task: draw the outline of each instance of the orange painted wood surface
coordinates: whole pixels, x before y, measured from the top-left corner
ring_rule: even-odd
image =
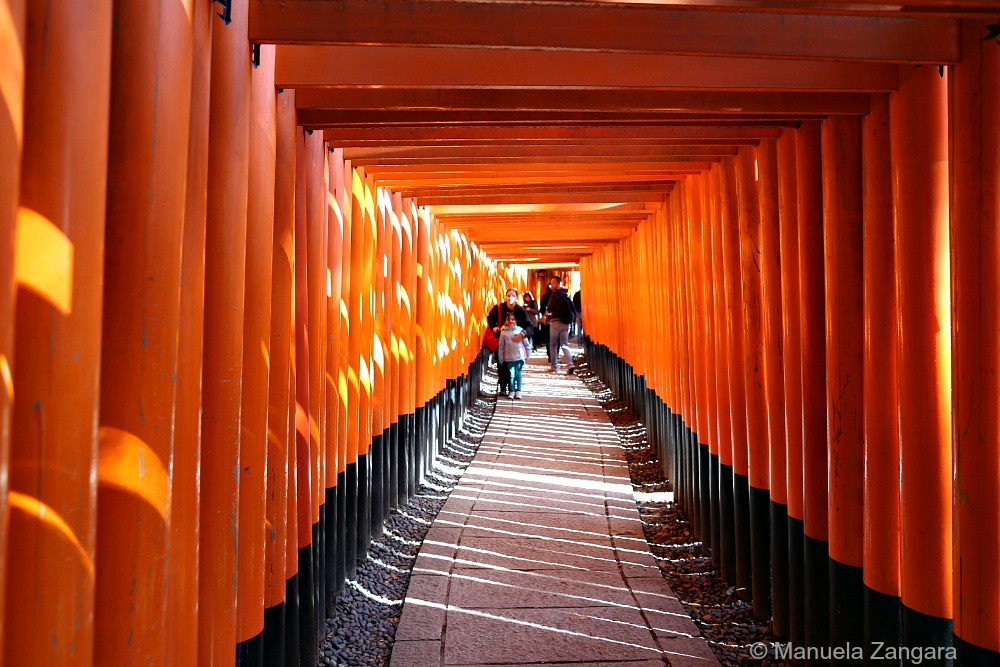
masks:
[[[859,118],[833,117],[823,121],[822,136],[823,170],[823,240],[825,257],[826,381],[829,517],[829,556],[841,564],[860,567],[863,563],[863,500],[864,478],[863,385],[863,310],[857,307],[863,300],[863,253],[861,123]]]
[[[998,234],[997,179],[1000,163],[996,149],[1000,128],[994,81],[1000,72],[1000,63],[993,43],[976,38],[983,32],[983,23],[969,22],[963,26],[964,61],[953,69],[951,133],[952,169],[951,249],[952,355],[952,400],[954,473],[953,506],[954,536],[953,564],[954,574],[953,606],[955,635],[972,644],[995,652],[1000,651],[1000,558],[1000,387],[997,371],[1000,355],[996,333],[1000,321],[1000,287],[997,276],[999,238]]]
[[[250,64],[245,55],[246,3],[233,4],[233,22],[227,30],[213,29],[208,171],[207,226],[206,240],[202,450],[199,573],[199,665],[232,664],[235,660],[238,550],[233,534],[238,531],[239,487],[234,471],[238,471],[240,443],[246,249],[248,149],[249,135]]]
[[[896,304],[893,217],[889,135],[889,98],[883,95],[873,96],[871,113],[863,118],[862,136],[863,209],[864,233],[863,270],[865,347],[863,376],[865,459],[864,509],[864,581],[867,586],[886,595],[899,596],[900,589],[899,484],[899,447],[896,357]]]
[[[271,362],[272,274],[275,204],[276,98],[273,83],[274,48],[261,46],[260,64],[251,72],[247,227],[246,286],[244,317],[244,334],[239,481],[239,550],[237,610],[237,641],[246,641],[261,633],[264,629],[266,525],[266,494],[268,435],[269,366]]]
[[[187,173],[176,165],[187,165],[192,53],[191,4],[116,4],[113,19],[117,26],[112,43],[112,84],[106,226],[98,468],[97,552],[95,590],[95,662],[123,664],[164,662],[166,654],[167,597],[176,401],[182,244]]]
[[[951,329],[949,264],[947,82],[935,69],[901,68],[901,88],[890,100],[890,114],[898,332],[897,361],[901,472],[901,593],[903,605],[928,615],[947,619],[952,617],[952,525],[951,446],[952,428],[951,403]],[[924,142],[905,141],[903,137],[924,136]]]
[[[13,399],[13,378],[12,373],[14,345],[15,287],[14,260],[17,211],[20,186],[21,154],[23,140],[25,31],[26,9],[24,0],[4,0],[0,29],[0,96],[7,101],[1,115],[6,119],[0,126],[0,229],[0,470],[8,470],[10,463],[11,410]],[[9,476],[0,473],[0,621],[4,618],[5,583],[7,574]],[[3,656],[4,626],[0,623],[0,656]]]
[[[100,2],[84,7],[71,1],[45,4],[29,3],[26,10],[23,135],[15,273],[18,284],[14,336],[13,403],[9,468],[9,545],[6,579],[4,663],[15,664],[44,661],[66,665],[91,665],[94,657],[94,561],[96,548],[98,415],[109,104],[111,79],[112,3]]]

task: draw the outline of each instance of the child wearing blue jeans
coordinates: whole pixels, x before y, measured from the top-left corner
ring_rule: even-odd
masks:
[[[509,369],[510,381],[510,391],[509,395],[511,399],[521,399],[522,379],[522,369],[528,356],[525,344],[526,340],[523,329],[517,325],[515,316],[512,312],[507,314],[504,327],[500,331],[498,354],[500,363],[506,363]]]

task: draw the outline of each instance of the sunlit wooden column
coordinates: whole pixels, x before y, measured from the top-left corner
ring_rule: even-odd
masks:
[[[417,445],[416,428],[416,293],[417,277],[416,252],[416,204],[411,199],[405,197],[402,201],[401,230],[401,253],[400,318],[401,332],[400,336],[401,358],[400,383],[401,393],[401,423],[403,427],[403,453],[405,465],[405,498],[412,497],[416,491],[415,449]],[[401,489],[400,503],[404,502],[404,490]]]
[[[354,557],[356,541],[356,437],[358,425],[356,416],[352,419],[351,408],[356,409],[356,392],[352,393],[351,368],[351,342],[355,327],[351,312],[354,286],[352,282],[353,222],[352,187],[353,171],[350,161],[344,160],[342,168],[337,167],[336,178],[337,197],[343,216],[342,226],[343,232],[341,262],[339,269],[341,277],[341,295],[339,303],[340,333],[340,343],[337,375],[339,399],[338,406],[338,497],[339,507],[338,516],[341,544],[338,550],[338,577],[343,580],[354,574],[356,561]]]
[[[270,308],[271,316],[268,377],[265,542],[264,644],[263,649],[264,664],[275,664],[285,660],[288,578],[292,570],[288,557],[289,526],[294,523],[294,484],[290,484],[290,454],[294,446],[293,420],[294,404],[291,388],[291,360],[294,325],[292,308],[294,278],[295,91],[286,90],[278,92],[275,102],[275,140],[273,201],[274,227],[271,243],[271,275]]]
[[[785,433],[786,515],[772,514],[772,525],[784,520],[786,533],[784,554],[772,547],[773,570],[783,566],[788,573],[784,579],[773,574],[773,631],[780,638],[804,645],[804,603],[802,561],[802,534],[803,508],[801,358],[799,337],[800,321],[799,309],[797,184],[795,130],[784,129],[777,143],[779,226],[781,263],[782,351]],[[788,586],[783,593],[779,587],[782,581]]]
[[[344,168],[343,149],[330,147],[328,157],[328,231],[327,264],[326,334],[325,338],[326,352],[324,376],[327,434],[325,444],[325,505],[327,509],[326,534],[327,559],[325,563],[327,580],[326,599],[326,615],[332,617],[335,607],[335,596],[344,584],[342,551],[343,547],[343,506],[342,490],[337,488],[344,468],[341,433],[344,425],[341,419],[341,396],[339,379],[341,348],[346,346],[346,337],[342,337],[342,324],[341,307],[343,292],[344,230]]]
[[[725,204],[722,189],[723,172],[720,165],[713,165],[709,175],[710,183],[710,196],[713,202],[711,217],[709,221],[711,227],[713,264],[711,280],[715,291],[714,310],[710,315],[715,332],[713,348],[717,402],[717,449],[711,481],[717,497],[713,511],[715,518],[712,539],[712,562],[721,569],[723,560],[723,544],[732,544],[731,539],[724,535],[725,530],[731,530],[732,505],[722,502],[723,493],[721,485],[725,469],[730,477],[733,461],[732,422],[730,411],[729,360],[728,356],[729,342],[727,326],[727,311],[725,269],[723,249],[723,208]]]
[[[786,451],[783,344],[783,317],[781,291],[780,205],[777,143],[776,139],[763,139],[758,148],[758,184],[760,196],[760,233],[762,342],[765,384],[764,388],[769,460],[768,485],[769,496],[767,525],[768,529],[767,588],[770,601],[763,618],[781,616],[787,623],[787,502]],[[759,504],[764,502],[763,494],[759,494]],[[760,586],[755,580],[755,589]]]
[[[1000,351],[996,333],[1000,325],[1000,288],[997,274],[1000,258],[998,194],[1000,123],[996,85],[1000,75],[1000,54],[992,40],[981,39],[986,32],[984,22],[963,23],[964,58],[954,69],[952,104],[952,178],[951,259],[954,326],[952,337],[953,362],[955,487],[953,491],[955,536],[954,555],[954,624],[955,644],[961,664],[978,665],[997,664],[1000,660],[1000,535],[1000,381],[998,374]]]
[[[790,534],[790,559],[802,558],[805,610],[804,644],[811,646],[828,646],[829,596],[827,459],[826,432],[826,390],[824,276],[822,165],[820,121],[807,121],[800,126],[796,138],[799,250],[800,345],[802,364],[802,418],[804,509],[802,549],[798,549],[799,536]]]
[[[428,429],[428,406],[431,366],[431,347],[433,343],[433,336],[430,329],[432,321],[430,271],[430,225],[429,214],[426,209],[419,209],[414,224],[415,228],[416,290],[415,304],[416,308],[416,355],[415,368],[417,392],[416,397],[416,406],[419,413],[417,420],[418,424],[416,452],[417,486],[422,484],[426,470],[425,444],[430,436]]]
[[[750,146],[740,147],[737,159],[737,184],[743,300],[742,321],[744,332],[743,363],[746,403],[749,474],[744,488],[738,479],[735,489],[737,503],[747,502],[751,559],[751,596],[755,613],[762,618],[770,617],[770,542],[768,488],[769,484],[769,461],[765,383],[763,322],[764,314],[761,268],[761,215],[757,171],[757,150]]]
[[[403,423],[405,390],[403,384],[403,334],[406,328],[402,321],[402,234],[403,200],[399,193],[392,193],[391,202],[392,259],[391,266],[391,289],[389,295],[389,317],[390,325],[389,340],[390,356],[389,360],[391,396],[389,417],[392,436],[392,476],[389,481],[390,487],[390,506],[395,507],[406,502],[406,469],[404,447]]]
[[[237,551],[232,532],[238,528],[239,488],[233,472],[239,465],[245,276],[250,79],[250,60],[246,42],[247,2],[232,4],[232,24],[213,26],[210,125],[208,210],[207,215],[203,401],[204,405],[201,488],[199,592],[199,665],[230,665],[235,662],[236,636]]]
[[[374,432],[375,388],[374,349],[376,344],[375,289],[375,275],[377,234],[375,210],[375,185],[373,176],[357,169],[363,176],[363,195],[361,241],[363,245],[360,263],[361,312],[360,321],[362,328],[360,355],[361,379],[361,391],[359,409],[360,434],[358,455],[359,487],[359,556],[366,553],[371,541],[372,517],[374,499],[372,482],[373,468],[372,448]]]
[[[863,360],[865,472],[863,511],[864,548],[863,559],[865,643],[880,641],[888,645],[901,645],[900,601],[899,444],[896,372],[896,309],[892,190],[890,160],[889,95],[872,95],[870,110],[862,122],[863,224],[864,356]]]
[[[2,0],[0,14],[0,99],[5,100],[2,113],[8,120],[0,129],[0,470],[8,471],[10,458],[11,407],[13,399],[13,361],[15,300],[14,249],[17,210],[19,198],[24,104],[26,0]],[[7,571],[8,531],[8,501],[9,479],[8,474],[0,474],[0,656],[3,656],[4,632],[4,594]]]
[[[386,421],[387,386],[386,377],[387,366],[386,343],[387,338],[386,303],[386,244],[387,212],[391,204],[386,188],[373,188],[374,200],[372,214],[374,253],[372,260],[372,302],[371,311],[373,319],[372,362],[371,374],[372,378],[372,442],[370,447],[372,496],[370,527],[373,538],[382,535],[382,525],[387,509],[387,487],[386,464],[388,456],[387,429],[389,425]]]
[[[916,646],[948,646],[952,637],[952,510],[951,327],[949,266],[947,80],[933,67],[916,68],[901,65],[899,90],[890,99],[892,164],[897,298],[899,336],[897,351],[901,469],[901,559],[904,644]]]
[[[363,282],[363,266],[365,246],[364,185],[363,174],[357,166],[351,170],[351,280],[349,318],[350,322],[349,341],[349,406],[348,423],[354,425],[349,432],[348,457],[348,488],[352,493],[354,505],[349,511],[355,520],[350,524],[354,537],[348,548],[348,556],[354,557],[365,549],[361,544],[361,532],[368,521],[366,491],[360,487],[361,477],[361,457],[368,449],[362,449],[361,439],[365,436],[362,420],[368,418],[367,395],[363,386],[368,380],[367,356],[363,361],[364,318],[363,313],[364,293],[368,286]]]
[[[171,505],[170,480],[173,455],[177,352],[186,174],[187,155],[191,80],[192,36],[188,13],[192,7],[120,2],[115,6],[112,51],[112,98],[110,124],[116,129],[110,136],[108,169],[98,467],[98,514],[95,611],[95,663],[124,663],[131,659],[152,663],[166,660],[165,622]]]
[[[751,569],[749,530],[749,509],[746,494],[736,495],[737,484],[745,490],[749,470],[747,440],[747,423],[744,363],[744,338],[742,325],[743,298],[740,256],[740,235],[735,158],[725,158],[722,163],[721,183],[722,205],[722,233],[727,315],[727,331],[729,374],[729,401],[733,448],[731,469],[723,467],[720,483],[720,541],[723,549],[722,572],[727,581],[736,585],[742,597],[749,596]]]
[[[13,547],[7,554],[4,664],[90,665],[94,657],[94,563],[96,547],[98,414],[108,134],[112,36],[112,3],[53,2],[28,5],[24,63],[25,96],[20,191],[14,270],[17,283],[13,365],[2,380],[8,396],[12,374],[14,402],[10,430],[8,541]],[[3,68],[19,65],[4,58]]]
[[[298,586],[297,613],[298,632],[293,643],[298,650],[297,659],[305,664],[313,664],[315,660],[315,607],[317,599],[314,577],[312,517],[314,513],[314,486],[316,481],[313,476],[311,447],[312,443],[309,404],[311,359],[308,322],[310,294],[308,274],[309,255],[308,194],[309,165],[306,132],[299,126],[296,131],[296,150],[294,222],[295,232],[295,291],[294,314],[295,332],[294,349],[295,383],[294,387],[295,403],[296,514]]]
[[[198,652],[198,613],[199,536],[202,400],[202,370],[204,322],[205,257],[208,163],[212,24],[215,17],[210,0],[195,0],[192,12],[192,49],[190,103],[179,315],[180,321],[177,356],[173,467],[171,477],[170,555],[167,565],[167,624],[163,632],[174,640],[166,642],[166,665],[196,664]]]
[[[266,483],[268,444],[268,416],[273,238],[274,234],[277,102],[274,86],[274,45],[261,45],[259,65],[253,69],[251,79],[251,116],[249,154],[246,275],[239,481],[239,549],[237,615],[238,664],[255,665],[262,658],[265,598],[265,563]]]
[[[860,645],[863,639],[863,597],[862,593],[864,453],[863,412],[863,310],[857,307],[863,300],[863,258],[861,120],[854,116],[831,116],[823,121],[821,141],[823,170],[826,331],[826,380],[829,518],[830,640],[833,645]]]

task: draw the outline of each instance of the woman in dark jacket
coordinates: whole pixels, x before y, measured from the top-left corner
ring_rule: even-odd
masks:
[[[508,312],[513,312],[517,325],[525,331],[522,337],[526,336],[530,337],[533,328],[526,312],[517,302],[518,292],[517,288],[509,288],[506,293],[506,299],[492,308],[487,315],[487,324],[499,336],[499,331],[505,321]],[[496,350],[493,355],[498,368],[499,394],[505,397],[509,392],[510,376],[508,367],[498,362]]]
[[[536,339],[534,332],[538,327],[538,315],[540,311],[539,305],[530,291],[523,292],[523,307],[527,315],[532,330],[532,334],[528,336],[529,340],[529,344],[534,351],[537,348],[534,342]]]

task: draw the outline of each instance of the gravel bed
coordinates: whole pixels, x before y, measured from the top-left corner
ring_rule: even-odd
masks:
[[[768,658],[758,659],[750,656],[750,645],[762,642],[769,645],[774,639],[767,622],[755,617],[750,606],[737,597],[733,588],[724,581],[709,557],[702,555],[702,542],[695,539],[685,510],[679,503],[654,500],[642,500],[643,495],[672,491],[672,483],[665,479],[656,450],[646,439],[646,431],[631,408],[614,394],[590,369],[583,357],[576,361],[576,374],[601,402],[618,434],[629,468],[634,490],[639,493],[637,504],[647,541],[665,579],[688,612],[723,666],[760,665],[778,667],[792,664]]]
[[[407,503],[391,510],[386,520],[383,535],[373,540],[365,559],[358,562],[356,579],[348,582],[337,598],[335,615],[326,621],[317,664],[338,667],[385,666],[389,664],[393,643],[413,565],[424,537],[448,496],[473,458],[486,430],[496,405],[496,369],[490,367],[480,386],[480,394],[474,407],[468,412],[462,429],[442,450],[414,497]]]

